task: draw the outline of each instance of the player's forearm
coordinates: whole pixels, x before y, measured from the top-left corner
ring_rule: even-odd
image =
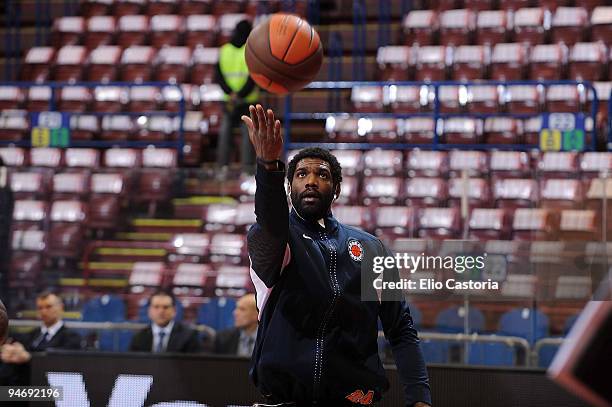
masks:
[[[257,222],[261,227],[272,233],[282,235],[287,235],[289,226],[288,219],[288,212],[289,210],[284,186],[285,172],[285,168],[283,162],[277,162],[280,164],[266,164],[258,163],[256,174],[255,213]]]

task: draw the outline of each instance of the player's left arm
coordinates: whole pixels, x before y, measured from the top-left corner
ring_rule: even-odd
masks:
[[[431,405],[431,394],[425,362],[418,335],[413,323],[409,308],[403,298],[392,298],[396,295],[387,296],[383,293],[379,309],[379,315],[386,338],[391,345],[400,380],[404,388],[406,406],[417,407],[426,407]],[[389,273],[392,278],[400,278],[396,268],[387,272],[383,279],[388,282]],[[391,256],[390,251],[383,247],[384,256]]]

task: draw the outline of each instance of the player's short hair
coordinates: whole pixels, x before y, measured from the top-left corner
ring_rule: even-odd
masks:
[[[152,294],[149,299],[149,306],[152,302],[152,299],[157,296],[165,296],[170,298],[173,307],[176,307],[176,298],[172,292],[168,290],[160,289],[159,289]]]
[[[301,150],[292,158],[287,167],[287,178],[290,183],[292,182],[297,165],[299,161],[305,158],[318,158],[328,163],[331,168],[331,174],[334,187],[336,187],[340,185],[342,181],[342,168],[336,157],[328,150],[317,147],[310,147]]]

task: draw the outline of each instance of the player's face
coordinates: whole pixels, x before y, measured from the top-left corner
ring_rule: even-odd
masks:
[[[49,327],[55,324],[61,317],[63,311],[63,307],[61,301],[57,296],[53,295],[49,295],[48,297],[42,298],[37,299],[36,303],[38,315],[38,318],[42,321],[45,326]]]
[[[176,314],[176,310],[172,303],[171,297],[164,295],[157,295],[151,298],[149,308],[149,318],[157,325],[161,327],[165,327],[174,318]]]
[[[291,197],[292,203],[300,215],[307,219],[316,221],[324,217],[328,212],[333,200],[334,189],[330,165],[325,161],[318,158],[304,158],[297,163],[296,168],[291,185]]]

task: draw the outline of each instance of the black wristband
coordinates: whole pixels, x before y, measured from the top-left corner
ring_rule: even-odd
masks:
[[[277,168],[278,169],[282,168],[282,163],[281,161],[277,159],[273,160],[264,160],[258,157],[257,156],[256,161],[257,163],[261,165],[267,165],[276,164]]]

